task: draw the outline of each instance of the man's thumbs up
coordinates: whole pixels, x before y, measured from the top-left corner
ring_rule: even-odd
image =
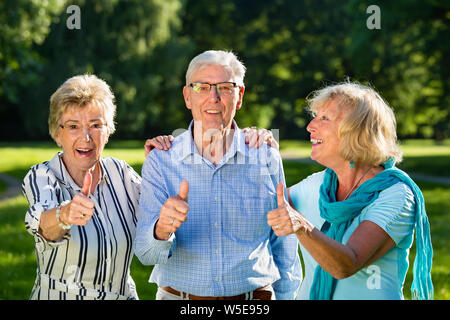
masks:
[[[92,181],[92,175],[90,172],[90,170],[88,170],[85,175],[83,182],[83,186],[82,187],[81,192],[84,196],[89,197],[91,189]]]
[[[178,194],[178,195],[182,200],[187,201],[187,197],[189,192],[189,184],[187,180],[183,180],[180,185],[180,190]]]
[[[282,182],[279,182],[277,186],[277,198],[278,208],[280,208],[284,207],[286,202],[285,203],[284,192],[284,186]]]
[[[175,232],[176,232],[187,219],[187,213],[189,209],[187,201],[189,190],[189,184],[187,180],[183,180],[180,185],[179,193],[175,196],[168,198],[162,207],[160,212],[158,222],[157,220],[155,231],[156,239],[161,240],[166,240]]]

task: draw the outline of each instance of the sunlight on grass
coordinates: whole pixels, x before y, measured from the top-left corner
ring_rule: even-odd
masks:
[[[0,293],[0,299],[28,299],[30,293],[35,279],[36,271],[36,258],[34,252],[34,243],[33,239],[26,231],[24,225],[24,215],[29,206],[23,196],[19,196],[11,199],[0,201],[0,276],[1,280]]]
[[[286,155],[292,157],[296,157],[309,158],[311,151],[311,144],[309,141],[289,140],[281,140],[280,143],[280,152],[284,155]]]

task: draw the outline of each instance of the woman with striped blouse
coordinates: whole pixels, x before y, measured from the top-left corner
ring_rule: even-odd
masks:
[[[52,137],[62,149],[49,161],[33,166],[24,179],[23,191],[30,205],[25,218],[26,229],[34,237],[37,260],[37,275],[30,299],[138,299],[134,282],[130,275],[130,268],[133,252],[141,178],[126,162],[112,158],[102,158],[101,155],[110,135],[115,131],[114,123],[115,109],[114,96],[106,83],[93,75],[83,75],[70,78],[53,94],[50,100],[49,130]]]

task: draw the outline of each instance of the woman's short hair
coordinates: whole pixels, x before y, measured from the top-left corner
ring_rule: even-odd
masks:
[[[236,83],[240,86],[244,86],[244,78],[246,70],[244,65],[237,57],[233,52],[230,52],[218,50],[210,50],[202,53],[193,58],[190,63],[187,70],[186,75],[186,85],[190,85],[192,77],[194,73],[203,68],[212,65],[217,65],[222,66],[226,69],[231,72],[232,77]]]
[[[325,105],[333,100],[337,99],[339,111],[350,107],[350,112],[348,116],[342,120],[338,132],[340,141],[339,151],[341,156],[346,160],[371,165],[379,165],[384,163],[390,158],[394,158],[395,162],[400,162],[402,159],[402,153],[398,146],[396,130],[396,121],[394,113],[391,108],[376,91],[369,87],[356,83],[346,82],[340,84],[329,86],[314,92],[308,99],[308,108],[315,115],[320,107]]]
[[[50,98],[50,110],[48,123],[50,136],[55,140],[62,116],[69,107],[83,107],[92,104],[97,105],[103,113],[108,131],[108,136],[112,134],[115,130],[114,118],[116,113],[116,106],[114,102],[115,98],[108,84],[94,75],[85,74],[72,77],[65,81]]]

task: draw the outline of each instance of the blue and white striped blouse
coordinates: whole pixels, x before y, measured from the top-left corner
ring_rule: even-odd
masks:
[[[40,215],[45,211],[56,207],[65,200],[71,200],[80,190],[68,173],[61,158],[62,153],[58,153],[52,160],[33,166],[24,179],[22,188],[30,206],[25,217],[25,225],[28,232],[34,236],[37,261],[37,275],[30,299],[138,299],[135,286],[129,270],[133,255],[133,244],[136,229],[138,202],[140,194],[141,178],[126,162],[112,158],[101,158],[100,162],[102,171],[100,181],[90,198],[95,204],[95,213],[86,226],[74,226],[58,241],[47,241],[39,232]]]

